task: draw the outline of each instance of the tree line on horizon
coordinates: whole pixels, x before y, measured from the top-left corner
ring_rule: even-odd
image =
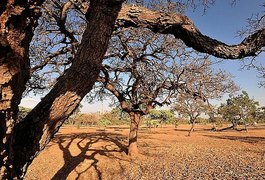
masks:
[[[141,127],[153,128],[160,127],[164,125],[174,125],[176,129],[180,124],[189,124],[192,125],[188,134],[189,136],[194,129],[196,124],[212,124],[212,128],[211,131],[222,131],[232,129],[239,131],[243,130],[248,131],[247,126],[254,126],[265,122],[265,106],[259,106],[259,102],[249,97],[246,91],[242,91],[241,94],[234,95],[230,95],[226,102],[227,103],[222,103],[218,106],[209,106],[208,102],[203,104],[201,100],[197,101],[193,99],[186,99],[180,100],[170,106],[172,108],[164,109],[152,109],[149,114],[143,117],[141,124]],[[82,127],[94,126],[103,127],[124,125],[129,126],[130,124],[130,117],[118,107],[114,107],[113,110],[102,113],[98,112],[92,113],[82,113],[79,107],[76,112],[65,121],[64,125],[76,126],[77,128]],[[31,110],[30,108],[20,107],[19,116],[22,118],[26,116]],[[238,128],[238,125],[244,126],[242,129]],[[231,124],[226,128],[226,124]]]

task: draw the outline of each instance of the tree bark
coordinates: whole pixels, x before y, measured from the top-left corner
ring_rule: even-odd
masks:
[[[175,127],[175,129],[177,129],[179,124],[178,123],[178,119],[176,119],[174,123]]]
[[[131,112],[130,114],[130,118],[131,122],[130,127],[129,139],[128,154],[129,156],[133,156],[138,154],[137,140],[138,136],[138,130],[141,119],[141,114],[140,114],[136,112]]]
[[[232,128],[235,130],[237,130],[238,124],[238,120],[233,120],[232,123]]]
[[[83,97],[90,91],[94,84],[100,69],[103,57],[107,49],[109,39],[113,30],[115,21],[121,6],[122,1],[114,0],[94,0],[90,2],[90,9],[88,10],[87,19],[89,23],[84,33],[82,41],[76,56],[71,67],[67,70],[63,76],[59,78],[57,83],[54,87],[30,113],[23,121],[19,123],[13,128],[12,137],[12,144],[13,154],[9,156],[7,166],[10,166],[8,174],[4,177],[11,178],[23,178],[28,167],[31,162],[42,149],[46,146],[62,124],[78,106]]]
[[[248,129],[246,121],[244,120],[245,131],[248,132]]]
[[[193,120],[192,123],[191,129],[189,131],[188,136],[191,136],[191,134],[194,130],[195,124],[195,120]]]
[[[12,176],[16,176],[14,172],[12,172],[13,150],[12,146],[13,136],[13,129],[18,120],[18,106],[22,97],[22,94],[25,89],[25,85],[29,77],[30,71],[29,51],[29,47],[33,34],[34,30],[37,25],[37,21],[40,15],[41,15],[39,7],[43,2],[43,0],[33,2],[29,2],[25,0],[19,1],[1,1],[0,4],[0,78],[0,150],[0,177],[3,179],[7,179]]]
[[[156,33],[169,34],[174,35],[177,39],[181,39],[186,45],[200,52],[209,54],[219,58],[228,59],[237,59],[250,56],[255,56],[258,51],[262,49],[265,45],[265,30],[264,28],[255,32],[251,35],[245,38],[242,42],[237,45],[228,45],[222,42],[216,40],[204,35],[197,29],[192,20],[185,16],[181,14],[171,13],[166,13],[153,11],[143,7],[132,6],[124,4],[119,14],[117,21],[120,27],[142,27],[147,28]]]
[[[228,127],[220,129],[219,131],[224,131],[229,129],[238,130],[237,128],[238,124],[237,120],[233,120],[232,123],[232,125]]]

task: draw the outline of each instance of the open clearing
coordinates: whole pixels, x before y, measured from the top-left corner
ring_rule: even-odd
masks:
[[[265,126],[261,126],[252,128],[247,132],[225,131],[227,132],[213,132],[209,131],[211,126],[197,126],[191,137],[187,136],[189,125],[180,125],[176,130],[173,126],[169,126],[149,130],[147,129],[141,129],[139,133],[138,145],[141,155],[134,157],[128,157],[126,153],[127,137],[129,129],[125,127],[101,129],[97,128],[90,128],[62,127],[60,131],[53,140],[41,154],[37,157],[29,168],[26,179],[83,179],[87,180],[94,179],[108,179],[112,180],[119,179],[198,179],[265,179]]]

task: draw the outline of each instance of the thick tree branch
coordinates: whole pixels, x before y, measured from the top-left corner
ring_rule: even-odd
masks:
[[[142,27],[147,28],[155,32],[166,34],[172,34],[177,38],[183,40],[186,45],[200,52],[210,54],[216,57],[227,59],[237,59],[246,57],[251,56],[255,56],[257,52],[261,50],[265,45],[265,30],[264,28],[257,31],[253,34],[245,38],[242,42],[237,45],[228,45],[222,42],[216,40],[204,35],[198,30],[190,19],[184,15],[171,13],[171,14],[153,11],[150,10],[143,7],[131,6],[124,4],[120,12],[117,20],[117,24],[121,27]]]

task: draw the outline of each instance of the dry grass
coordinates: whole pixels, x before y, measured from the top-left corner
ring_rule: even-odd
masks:
[[[35,159],[28,172],[26,179],[95,179],[167,179],[265,179],[265,127],[259,127],[250,129],[248,133],[231,131],[225,132],[209,132],[210,127],[199,125],[191,137],[187,137],[187,133],[189,126],[183,125],[175,129],[171,126],[149,130],[143,129],[139,131],[139,146],[141,155],[134,157],[127,157],[126,150],[128,128],[121,128],[118,132],[117,128],[106,129],[106,131],[100,131],[95,128],[76,128],[64,127],[56,137],[42,153]]]

